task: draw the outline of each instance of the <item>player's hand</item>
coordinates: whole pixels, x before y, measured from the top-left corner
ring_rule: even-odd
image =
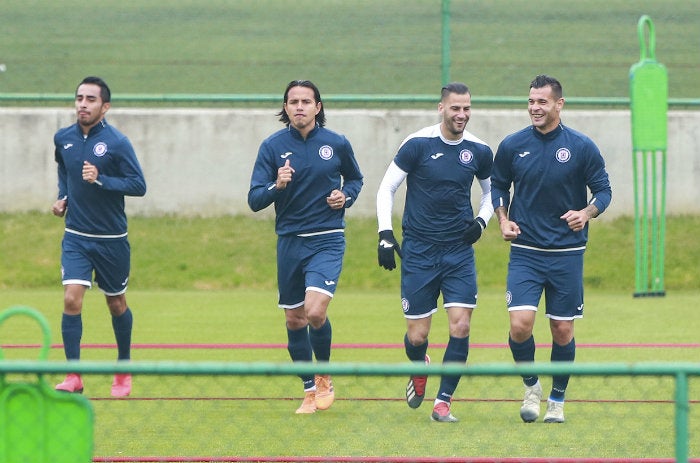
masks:
[[[391,271],[396,267],[394,252],[402,258],[400,247],[391,230],[384,230],[379,232],[378,255],[378,262],[381,267]]]
[[[559,218],[566,221],[570,229],[575,232],[582,231],[584,228],[590,217],[585,210],[576,211],[572,210],[569,210]]]
[[[83,180],[89,183],[95,183],[99,174],[98,168],[87,161],[85,161],[82,170],[82,176]]]
[[[292,181],[292,176],[295,171],[294,168],[291,167],[289,158],[287,159],[284,165],[278,169],[278,173],[276,181],[276,188],[279,190],[285,189],[288,183]]]
[[[464,232],[463,237],[464,241],[469,245],[471,245],[477,241],[482,235],[483,231],[486,227],[485,221],[481,217],[477,217],[468,224]]]
[[[65,214],[67,205],[67,201],[66,198],[62,198],[55,201],[55,202],[52,207],[52,212],[55,216],[59,217],[63,217]]]
[[[516,239],[520,235],[521,231],[518,225],[514,222],[507,219],[504,219],[499,222],[499,226],[502,234],[503,239],[506,241],[512,241]]]
[[[343,209],[345,205],[346,198],[343,192],[335,188],[331,193],[326,199],[328,205],[333,209]]]

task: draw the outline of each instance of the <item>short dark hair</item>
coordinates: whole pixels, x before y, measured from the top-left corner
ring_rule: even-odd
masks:
[[[104,104],[111,101],[111,92],[107,84],[102,78],[94,76],[89,76],[84,78],[76,88],[76,94],[79,87],[84,84],[94,84],[99,86],[101,90],[101,98]]]
[[[463,83],[459,82],[452,82],[442,87],[441,92],[441,100],[444,100],[448,95],[453,93],[461,95],[470,94],[470,90],[469,90],[468,86]]]
[[[538,89],[543,87],[550,86],[552,90],[553,95],[557,100],[563,97],[563,90],[561,85],[559,81],[555,78],[547,75],[538,75],[530,84],[530,89],[534,88]]]
[[[290,122],[289,116],[287,114],[284,107],[288,100],[288,92],[294,87],[305,87],[313,90],[316,103],[321,103],[321,109],[315,117],[316,123],[321,127],[325,126],[326,120],[324,106],[321,99],[320,91],[315,84],[308,80],[292,80],[287,86],[284,93],[282,110],[275,115],[279,116],[279,121],[283,122],[285,125],[289,126]]]

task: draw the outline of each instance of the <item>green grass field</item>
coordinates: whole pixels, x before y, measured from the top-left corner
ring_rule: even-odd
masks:
[[[465,376],[456,392],[453,411],[462,421],[448,428],[429,422],[429,405],[410,411],[402,401],[405,376],[336,376],[338,402],[330,411],[305,418],[292,414],[303,394],[296,376],[196,376],[138,375],[130,401],[110,400],[108,375],[85,375],[86,392],[96,411],[95,457],[142,456],[319,456],[440,457],[494,456],[610,458],[673,457],[673,378],[650,376],[574,376],[568,395],[567,424],[554,429],[521,423],[516,413],[522,392],[517,376]],[[134,345],[156,345],[133,350],[134,362],[277,362],[289,365],[283,316],[276,304],[273,222],[241,217],[196,219],[133,217],[131,223],[133,270],[128,299],[135,315]],[[633,243],[630,219],[594,222],[586,262],[586,315],[577,325],[578,365],[596,363],[698,362],[700,358],[695,312],[698,248],[685,232],[700,225],[697,217],[673,217],[668,219],[667,296],[662,298],[633,298]],[[382,271],[376,264],[376,233],[373,219],[349,219],[346,263],[340,287],[330,309],[335,346],[332,364],[406,364],[401,344],[405,327],[398,296],[399,273]],[[62,222],[47,214],[1,214],[0,308],[21,305],[37,308],[47,319],[52,330],[52,344],[60,344],[61,290],[58,271]],[[503,297],[507,246],[490,227],[477,248],[480,284],[479,307],[473,317],[469,365],[512,364],[505,346],[508,320]],[[99,290],[91,290],[85,299],[83,361],[114,361],[115,349],[88,346],[114,343],[108,314]],[[31,320],[8,320],[0,329],[0,344],[37,344],[42,336]],[[443,312],[434,317],[429,354],[439,362],[448,330]],[[547,322],[542,318],[536,327],[538,362],[549,362]],[[691,379],[691,432],[697,433],[698,379]],[[6,359],[36,359],[38,349],[3,349]],[[190,348],[201,344],[236,344],[238,348]],[[63,361],[61,348],[50,349],[50,360]],[[429,381],[429,394],[435,394],[437,379]],[[48,375],[50,385],[60,380],[59,375]],[[424,438],[412,439],[418,426]],[[300,439],[296,428],[302,426],[305,438]],[[651,436],[640,445],[637,435]],[[699,455],[696,443],[690,455]],[[558,443],[552,446],[552,431]]]
[[[103,75],[115,93],[199,93],[280,94],[289,80],[306,77],[316,82],[324,94],[434,94],[441,84],[441,0],[409,0],[297,1],[292,5],[282,0],[167,1],[107,0],[92,5],[74,0],[5,0],[0,7],[3,29],[0,63],[6,64],[8,70],[0,75],[0,93],[71,93],[79,80],[87,74]],[[476,96],[525,96],[528,83],[538,73],[549,73],[560,78],[569,97],[627,97],[629,68],[641,58],[636,23],[644,13],[653,18],[656,34],[656,58],[669,69],[669,96],[677,98],[698,98],[696,77],[700,61],[700,21],[695,0],[585,0],[549,0],[535,4],[519,0],[451,0],[451,79],[467,81]]]
[[[86,392],[95,410],[95,457],[238,455],[271,459],[278,456],[437,457],[495,456],[609,458],[671,457],[674,453],[674,379],[657,376],[575,376],[568,391],[567,424],[555,429],[557,445],[552,445],[552,430],[538,424],[526,428],[516,415],[522,390],[518,377],[483,375],[463,378],[455,397],[454,412],[462,421],[448,430],[428,421],[429,404],[414,412],[401,401],[406,376],[337,376],[338,403],[329,411],[305,418],[292,414],[302,396],[299,380],[293,375],[254,376],[204,375],[138,375],[130,401],[109,399],[110,377],[102,374],[85,375]],[[276,308],[275,269],[275,239],[272,220],[240,217],[196,218],[160,217],[132,217],[129,225],[133,268],[128,300],[135,314],[134,344],[156,344],[155,348],[134,348],[134,362],[276,362],[289,366],[282,312]],[[696,311],[699,248],[686,231],[699,227],[700,217],[669,217],[667,225],[666,298],[633,298],[634,242],[631,218],[593,222],[585,266],[586,316],[577,324],[578,364],[595,363],[698,362]],[[355,348],[334,348],[333,363],[405,365],[405,356],[400,346],[405,328],[399,301],[399,273],[381,270],[376,263],[376,221],[349,217],[344,272],[330,312],[336,345],[354,344]],[[61,291],[59,265],[63,222],[47,213],[0,214],[0,309],[20,304],[36,308],[46,316],[52,329],[52,344],[60,344]],[[508,325],[503,293],[508,248],[492,226],[476,247],[480,286],[479,307],[473,317],[469,365],[511,364],[509,351],[505,347]],[[110,320],[99,290],[91,290],[85,304],[83,345],[113,344]],[[0,344],[33,344],[42,339],[37,328],[28,322],[9,321],[0,328]],[[430,355],[440,360],[447,330],[444,314],[438,313],[433,324]],[[537,326],[538,362],[548,362],[548,325],[542,318]],[[82,360],[113,362],[115,349],[85,347]],[[691,379],[691,432],[698,433],[698,379]],[[3,349],[7,359],[36,359],[37,349]],[[187,348],[195,344],[238,344],[240,348]],[[51,349],[50,360],[63,361],[62,349]],[[429,394],[436,394],[436,379],[430,381]],[[59,375],[48,375],[50,385],[60,381]],[[416,426],[422,430],[423,439],[414,440]],[[323,441],[323,446],[312,445],[309,439]],[[650,436],[640,445],[638,435]]]
[[[129,401],[108,398],[110,376],[85,374],[86,392],[95,410],[95,457],[176,456],[255,456],[271,458],[278,456],[373,456],[390,458],[493,457],[661,458],[673,456],[674,385],[672,378],[633,376],[574,376],[569,387],[566,425],[522,424],[517,414],[523,388],[517,376],[464,376],[455,395],[453,411],[462,420],[453,426],[429,422],[430,396],[436,392],[437,378],[429,379],[427,405],[412,411],[402,401],[405,376],[336,376],[337,403],[328,411],[307,417],[292,414],[302,397],[299,380],[295,376],[138,375]],[[276,307],[275,290],[134,290],[128,293],[135,316],[134,344],[240,344],[240,348],[134,348],[134,362],[288,362],[282,313]],[[694,324],[696,291],[676,291],[661,299],[634,299],[618,291],[596,290],[588,292],[585,318],[577,323],[578,363],[698,362],[697,332]],[[355,345],[333,349],[333,363],[393,364],[406,362],[400,345],[405,326],[395,292],[389,290],[340,290],[330,309],[336,346]],[[500,290],[483,291],[473,319],[469,365],[510,364],[510,353],[505,347],[507,317]],[[43,312],[53,329],[53,343],[60,343],[60,288],[52,289],[13,289],[0,291],[0,305],[26,304]],[[86,301],[84,345],[112,343],[112,334],[101,294],[91,290]],[[0,329],[2,343],[38,343],[39,331],[30,321],[10,319]],[[443,312],[435,316],[429,352],[436,362],[441,358],[447,330]],[[113,348],[83,348],[84,361],[112,361],[116,353]],[[700,432],[697,416],[699,379],[691,379],[691,433]],[[536,340],[546,346],[538,350],[538,362],[548,362],[546,322],[542,318],[536,328]],[[4,349],[6,358],[33,358],[37,349]],[[51,349],[50,359],[62,360],[62,350]],[[697,456],[700,449],[691,440],[691,456]],[[57,375],[49,375],[50,385],[59,380]],[[252,347],[261,344],[279,346],[268,348]]]
[[[131,217],[129,235],[133,253],[130,289],[194,290],[222,290],[242,288],[268,290],[276,290],[276,265],[274,224],[272,220],[244,217],[186,218],[170,216],[166,217]],[[23,288],[54,288],[60,285],[59,263],[63,221],[47,213],[34,212],[23,214],[0,214],[0,289]],[[609,290],[631,295],[635,287],[634,226],[631,218],[622,217],[611,221],[600,219],[591,223],[584,276],[587,290]],[[349,290],[380,290],[394,293],[398,292],[399,276],[397,271],[389,272],[377,266],[376,248],[377,244],[376,219],[349,216],[347,222],[347,249],[340,287]],[[668,292],[697,290],[700,279],[700,247],[687,231],[700,228],[700,217],[678,216],[667,218],[665,277]],[[475,249],[480,289],[503,291],[509,246],[501,238],[492,222]]]

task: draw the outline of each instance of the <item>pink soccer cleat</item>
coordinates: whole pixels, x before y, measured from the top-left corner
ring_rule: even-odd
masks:
[[[72,373],[67,375],[64,381],[55,386],[56,391],[61,391],[73,393],[82,393],[84,388],[82,380],[80,375]]]
[[[125,397],[129,396],[131,391],[132,385],[132,378],[130,374],[115,374],[111,389],[111,395],[114,397]]]

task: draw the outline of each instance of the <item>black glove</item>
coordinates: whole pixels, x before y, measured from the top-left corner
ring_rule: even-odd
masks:
[[[471,245],[477,241],[481,236],[483,231],[486,227],[486,223],[482,218],[477,216],[475,219],[468,224],[464,232],[463,237],[464,241],[468,244]]]
[[[384,230],[379,232],[378,255],[378,262],[380,266],[388,270],[393,270],[396,266],[394,251],[402,258],[400,247],[391,230]]]

